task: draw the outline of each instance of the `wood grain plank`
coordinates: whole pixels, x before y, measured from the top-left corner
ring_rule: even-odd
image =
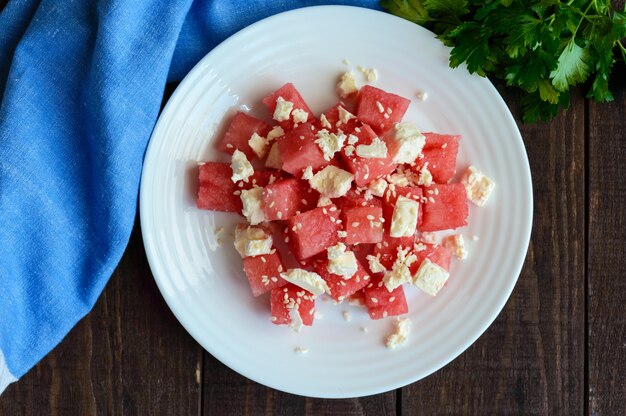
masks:
[[[524,125],[518,122],[526,145],[532,172],[535,203],[531,242],[522,273],[511,297],[499,317],[474,345],[450,364],[429,377],[402,390],[402,414],[486,414],[509,415],[552,414],[574,415],[583,413],[584,368],[584,101],[579,93],[574,99],[570,109],[548,124]],[[501,87],[500,91],[515,115],[519,114],[518,95]]]
[[[59,346],[18,382],[9,387],[0,399],[0,415],[74,415],[171,414],[182,415],[199,414],[201,349],[177,322],[162,298],[151,275],[145,256],[139,228],[137,223],[124,257],[91,313],[72,330]]]
[[[626,296],[626,224],[626,119],[626,67],[622,64],[613,68],[615,74],[611,88],[615,97],[614,102],[601,104],[590,102],[589,107],[589,211],[588,264],[588,329],[589,353],[589,415],[626,415],[626,316],[625,312]]]
[[[355,399],[316,399],[288,394],[258,384],[231,370],[209,354],[205,352],[204,390],[203,401],[203,415],[225,416],[230,415],[244,416],[253,415],[300,415],[304,416],[343,415],[349,416],[358,415],[396,415],[396,401],[395,392]]]

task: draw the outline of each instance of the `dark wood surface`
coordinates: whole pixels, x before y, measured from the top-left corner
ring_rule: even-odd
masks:
[[[499,317],[474,345],[447,366],[423,380],[396,391],[363,398],[343,400],[312,399],[279,392],[253,382],[227,368],[200,347],[175,320],[156,287],[147,262],[137,222],[124,257],[92,312],[71,331],[62,343],[17,383],[10,386],[0,398],[0,415],[297,415],[626,415],[626,116],[626,68],[622,65],[615,67],[613,104],[596,104],[585,99],[582,88],[574,95],[571,107],[552,122],[524,126],[519,120],[518,94],[500,87],[500,91],[516,117],[526,145],[532,172],[535,203],[532,237],[524,267],[513,294]]]

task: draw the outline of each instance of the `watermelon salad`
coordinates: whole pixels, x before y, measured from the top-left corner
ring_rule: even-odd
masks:
[[[362,305],[374,320],[406,314],[409,308],[404,289],[406,285],[413,285],[434,297],[447,283],[452,256],[463,260],[467,255],[461,234],[454,234],[438,244],[431,239],[431,232],[456,229],[468,225],[468,200],[482,207],[494,187],[494,182],[473,166],[455,183],[456,161],[461,136],[453,134],[423,132],[402,119],[410,104],[409,99],[369,85],[358,88],[350,72],[342,75],[337,91],[341,101],[319,114],[314,114],[294,85],[287,83],[261,100],[267,109],[267,120],[262,120],[238,111],[215,146],[232,157],[230,163],[206,162],[199,164],[198,208],[239,214],[246,219],[235,230],[235,247],[243,259],[243,268],[254,297],[268,294],[268,317],[275,325],[289,325],[295,329],[314,324],[316,299],[325,294],[338,303],[345,301]],[[397,326],[405,333],[408,327],[402,320]]]

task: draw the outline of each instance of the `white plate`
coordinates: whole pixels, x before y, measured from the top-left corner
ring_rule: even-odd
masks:
[[[489,81],[448,66],[448,50],[429,31],[388,14],[354,7],[328,6],[301,9],[273,16],[246,28],[217,47],[197,64],[171,97],[156,126],[147,151],[141,184],[140,207],[142,233],[149,262],[157,283],[170,308],[191,335],[210,353],[234,370],[255,381],[286,392],[315,397],[334,398],[363,396],[387,391],[421,379],[447,364],[475,341],[501,311],[517,280],[528,247],[532,218],[532,192],[529,165],[519,131],[503,100]],[[224,129],[224,121],[239,108],[267,118],[259,99],[289,80],[295,84],[316,114],[336,102],[333,92],[337,75],[346,70],[345,57],[355,66],[374,67],[380,74],[375,86],[413,99],[405,119],[416,123],[422,130],[463,134],[458,163],[462,170],[471,162],[498,181],[496,190],[485,208],[470,207],[470,225],[461,231],[467,237],[470,255],[467,261],[453,264],[449,284],[434,299],[409,287],[406,292],[413,328],[409,343],[391,352],[382,341],[392,328],[393,318],[371,322],[364,310],[317,300],[323,318],[298,333],[270,323],[268,297],[253,298],[242,271],[242,262],[228,237],[222,247],[216,247],[215,227],[224,227],[229,232],[240,217],[195,209],[197,161],[224,160],[213,148],[213,141]],[[423,102],[416,99],[417,91],[427,91],[428,99]],[[309,349],[308,354],[295,354],[296,346]],[[351,322],[342,319],[344,309],[351,313]]]

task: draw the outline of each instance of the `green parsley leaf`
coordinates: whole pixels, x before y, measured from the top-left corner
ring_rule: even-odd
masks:
[[[571,38],[559,56],[557,63],[557,68],[550,73],[550,77],[555,88],[560,91],[564,91],[568,90],[570,86],[573,86],[581,82],[585,81],[590,71],[588,63],[590,57],[589,50],[581,47],[577,45],[574,38]]]

